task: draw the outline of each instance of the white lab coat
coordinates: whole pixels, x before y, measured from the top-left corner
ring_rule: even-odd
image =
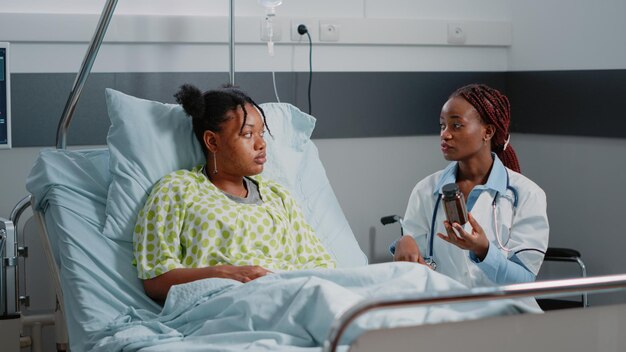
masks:
[[[499,248],[495,235],[494,219],[492,203],[496,192],[492,190],[483,190],[470,212],[483,229],[493,248],[501,251],[509,261],[514,254],[525,268],[536,276],[543,261],[544,253],[548,246],[549,228],[546,210],[546,196],[542,189],[532,181],[524,176],[507,168],[510,186],[517,190],[519,199],[516,213],[513,218],[513,192],[509,190],[505,194],[498,196],[496,213],[498,218],[499,232],[502,241],[511,251],[507,252]],[[437,271],[446,275],[470,287],[493,286],[497,284],[475,263],[469,258],[469,251],[461,249],[437,237],[436,233],[446,233],[443,222],[446,218],[442,203],[440,202],[436,215],[433,257],[437,265]],[[438,191],[435,195],[435,188],[438,184],[444,169],[420,181],[412,191],[403,223],[405,233],[414,236],[423,257],[429,256],[430,229],[436,198],[441,196]],[[466,232],[471,233],[471,226],[468,221],[464,227]]]

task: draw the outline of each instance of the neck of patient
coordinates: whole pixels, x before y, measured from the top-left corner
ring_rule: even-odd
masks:
[[[245,197],[247,193],[244,180],[244,176],[240,175],[233,175],[222,172],[218,172],[217,174],[210,174],[210,181],[223,192],[239,197]]]

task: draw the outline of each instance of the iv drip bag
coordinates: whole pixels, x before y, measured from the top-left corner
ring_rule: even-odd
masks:
[[[266,11],[269,11],[274,12],[276,7],[282,4],[282,0],[258,0],[259,4],[265,8],[266,8]]]

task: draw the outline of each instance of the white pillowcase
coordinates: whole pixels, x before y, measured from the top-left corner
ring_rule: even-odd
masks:
[[[111,239],[132,242],[132,235],[137,215],[143,206],[154,184],[166,174],[179,169],[188,169],[206,161],[193,133],[191,121],[180,105],[167,104],[136,98],[108,88],[106,94],[107,107],[111,124],[107,139],[110,152],[110,171],[112,175],[106,206],[106,218],[103,234]],[[268,160],[262,175],[287,187],[302,209],[306,218],[313,227],[321,241],[336,259],[340,268],[367,264],[367,258],[359,247],[335,196],[319,158],[317,149],[310,139],[316,120],[289,104],[268,103],[261,105],[265,112],[271,135],[266,134]]]
[[[108,88],[106,94],[107,107],[111,125],[107,138],[107,142],[110,152],[110,171],[112,175],[112,181],[109,187],[106,210],[106,218],[103,234],[109,238],[131,242],[133,230],[137,216],[155,183],[166,174],[182,168],[191,168],[203,162],[204,156],[194,136],[190,119],[179,105],[165,104],[136,98]]]

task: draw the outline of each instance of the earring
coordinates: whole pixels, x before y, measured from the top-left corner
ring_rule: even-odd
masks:
[[[213,172],[211,173],[216,174],[218,173],[217,164],[216,153],[213,153],[213,157],[214,161],[213,166]]]

